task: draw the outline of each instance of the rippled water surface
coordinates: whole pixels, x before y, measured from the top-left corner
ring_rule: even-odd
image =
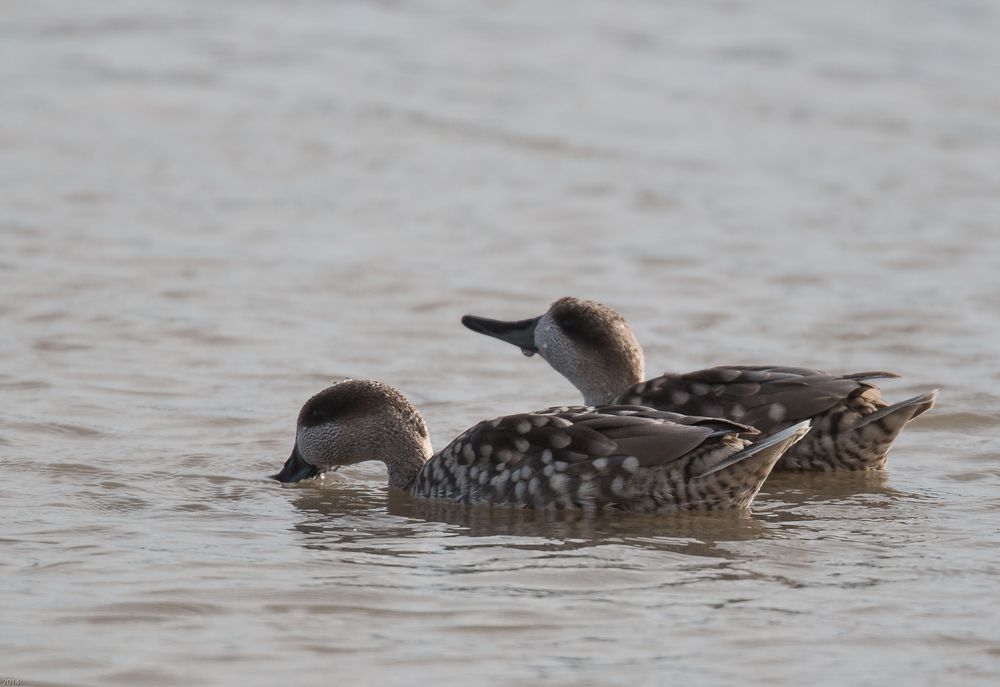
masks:
[[[89,2],[6,3],[0,18],[0,565],[0,677],[37,685],[394,685],[879,684],[996,684],[1000,677],[1000,366],[1000,5],[982,2],[443,2]],[[478,419],[577,399],[574,390],[539,361],[459,327],[461,313],[527,318],[565,294],[596,298],[623,311],[645,344],[650,374],[724,363],[778,363],[847,371],[889,368],[905,375],[883,385],[890,400],[940,387],[939,406],[900,436],[885,473],[773,477],[749,515],[587,518],[422,504],[386,491],[382,466],[364,465],[329,476],[323,486],[282,487],[265,479],[289,454],[298,407],[314,392],[343,375],[378,378],[401,388],[423,411],[439,447]]]

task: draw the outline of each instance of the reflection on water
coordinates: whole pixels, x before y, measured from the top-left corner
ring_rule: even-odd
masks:
[[[305,546],[325,548],[348,547],[377,554],[396,555],[406,551],[398,551],[383,541],[406,542],[405,538],[426,532],[429,524],[437,537],[456,537],[445,545],[450,547],[501,546],[553,552],[566,551],[611,544],[677,552],[695,556],[730,557],[718,544],[767,536],[767,531],[750,513],[683,513],[660,516],[633,514],[593,514],[580,511],[540,511],[516,508],[491,508],[478,505],[454,504],[423,500],[394,490],[388,492],[334,488],[326,488],[297,497],[292,504],[310,518],[296,524],[294,528],[306,535]],[[481,538],[489,538],[490,542],[476,542]]]
[[[26,684],[199,685],[349,684],[522,685],[769,684],[996,684],[1000,659],[997,550],[1000,540],[997,343],[1000,339],[1000,202],[995,169],[1000,156],[1000,17],[993,2],[915,3],[904,0],[828,3],[510,1],[496,3],[150,2],[89,4],[54,1],[4,5],[0,67],[0,542],[0,676]],[[885,397],[898,400],[940,386],[940,405],[900,436],[884,473],[773,476],[749,514],[588,515],[431,504],[388,492],[380,466],[358,465],[316,485],[285,489],[268,479],[288,456],[297,410],[315,391],[344,376],[379,378],[402,389],[424,413],[438,447],[480,419],[576,400],[578,394],[539,359],[523,360],[458,325],[466,311],[516,318],[569,294],[604,301],[626,314],[646,347],[648,373],[723,364],[790,364],[834,370],[891,369],[904,375],[885,384]]]
[[[782,506],[784,511],[793,510],[798,506],[808,506],[854,500],[873,508],[890,506],[896,498],[919,498],[918,494],[909,494],[888,486],[888,473],[884,471],[859,471],[855,472],[786,474],[776,473],[769,477],[759,499],[775,506]]]

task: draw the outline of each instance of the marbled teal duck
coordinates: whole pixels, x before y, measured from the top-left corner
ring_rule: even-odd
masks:
[[[305,403],[298,418],[295,445],[282,470],[274,478],[282,482],[296,482],[338,467],[370,460],[385,462],[389,485],[418,497],[449,501],[553,509],[615,510],[645,512],[736,509],[748,507],[781,454],[809,430],[807,420],[754,444],[739,436],[752,429],[740,423],[714,418],[690,417],[634,406],[565,407],[501,417],[476,424],[434,455],[425,424],[417,410],[395,389],[377,381],[345,380],[318,393]]]
[[[810,433],[783,455],[775,469],[820,471],[883,468],[890,446],[906,423],[934,406],[936,390],[889,406],[882,398],[879,389],[867,380],[899,376],[881,371],[837,375],[800,367],[768,366],[722,366],[680,374],[666,374],[643,382],[644,354],[626,320],[611,308],[595,302],[568,297],[556,301],[544,315],[525,320],[506,322],[468,315],[461,320],[468,329],[517,345],[527,356],[537,353],[582,392],[586,404],[634,404],[686,414],[723,417],[757,427],[765,437],[806,419],[813,421]]]

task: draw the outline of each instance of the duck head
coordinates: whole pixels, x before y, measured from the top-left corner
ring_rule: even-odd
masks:
[[[271,477],[285,483],[296,482],[318,475],[324,471],[370,460],[380,460],[387,465],[390,485],[406,489],[411,484],[420,468],[432,453],[427,428],[420,414],[404,396],[394,388],[377,381],[348,379],[333,385],[315,395],[304,404],[298,417],[295,444],[281,471]]]
[[[628,386],[642,381],[644,362],[642,350],[624,318],[611,308],[596,302],[569,297],[556,300],[545,313],[537,317],[516,321],[500,321],[472,315],[463,316],[462,323],[469,329],[516,345],[527,357],[537,353],[581,392],[587,404],[609,403]]]

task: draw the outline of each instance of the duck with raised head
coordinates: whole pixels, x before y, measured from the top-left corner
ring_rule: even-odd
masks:
[[[890,405],[883,400],[879,389],[867,380],[899,376],[884,370],[838,375],[800,367],[776,366],[724,366],[678,374],[670,373],[644,381],[644,354],[625,318],[612,309],[597,302],[568,297],[557,300],[542,316],[516,321],[503,321],[468,315],[461,320],[471,330],[514,344],[528,357],[537,353],[582,393],[586,404],[635,404],[684,414],[723,417],[758,428],[765,437],[804,420],[812,420],[812,428],[805,438],[783,455],[775,470],[831,470],[883,469],[891,445],[905,424],[934,406],[936,390]]]
[[[378,381],[344,380],[309,398],[299,414],[293,451],[274,480],[293,483],[345,465],[374,460],[386,464],[389,485],[418,497],[445,501],[553,509],[614,510],[641,512],[747,509],[781,455],[808,431],[809,423],[804,421],[755,444],[739,436],[752,429],[743,424],[716,418],[690,417],[634,406],[563,407],[501,417],[476,424],[438,452],[433,454],[425,421],[411,403],[398,390]]]

